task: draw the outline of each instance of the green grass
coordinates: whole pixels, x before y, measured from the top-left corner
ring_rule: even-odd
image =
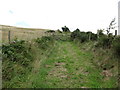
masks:
[[[59,41],[58,43],[57,41],[55,47],[52,52],[49,56],[48,58],[41,62],[41,64],[38,73],[35,75],[33,75],[32,87],[37,88],[78,88],[82,87],[91,88],[96,88],[113,87],[116,85],[112,84],[116,81],[114,79],[106,82],[103,81],[103,77],[101,74],[101,70],[100,70],[94,66],[91,62],[91,58],[93,57],[92,53],[88,52],[85,52],[81,51],[79,47],[73,43],[71,42],[63,42]],[[61,65],[56,66],[55,63],[59,63]],[[45,65],[50,65],[49,67],[45,67]],[[62,64],[63,62],[63,66]]]
[[[90,51],[81,50],[91,44],[91,42],[87,44],[84,44],[85,46],[80,47],[74,43],[73,42],[65,41],[55,41],[54,45],[50,48],[45,51],[44,52],[34,46],[32,46],[32,49],[34,53],[34,62],[30,64],[33,66],[31,73],[27,70],[25,70],[26,74],[22,76],[17,76],[13,79],[8,87],[12,87],[37,88],[79,88],[83,87],[90,88],[112,88],[116,87],[116,79],[111,77],[107,80],[104,80],[104,76],[101,74],[102,70],[97,67],[92,63],[94,59],[93,57],[94,57],[93,53]],[[18,82],[17,84],[17,80]],[[7,85],[7,82],[6,83]]]

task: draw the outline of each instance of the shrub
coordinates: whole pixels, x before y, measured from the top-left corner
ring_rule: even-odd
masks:
[[[58,33],[62,33],[63,32],[58,29],[57,31]]]
[[[39,47],[40,48],[44,50],[49,47],[49,44],[52,43],[53,43],[53,38],[49,36],[44,36],[41,38],[37,38],[36,41],[38,43]]]
[[[25,41],[23,40],[15,40],[15,41],[7,45],[2,45],[2,48],[3,60],[5,60],[4,57],[8,58],[10,61],[17,62],[23,65],[24,66],[28,66],[29,63],[32,59],[32,57],[30,53],[29,54],[29,50],[26,46],[25,48]],[[27,57],[28,61],[24,60],[25,57],[26,59]]]
[[[74,39],[79,37],[80,35],[80,31],[81,30],[77,29],[71,33],[71,40],[75,40]]]
[[[102,36],[99,38],[97,46],[104,48],[111,48],[112,43],[113,39],[113,37],[109,37],[105,35],[103,36]]]
[[[97,31],[97,32],[99,36],[103,36],[104,35],[103,30],[104,32],[104,29],[100,29],[98,30]]]
[[[92,33],[91,38],[92,41],[94,41],[98,39],[97,36],[97,34]]]
[[[82,43],[88,41],[89,38],[88,33],[84,32],[80,32],[80,31],[81,30],[77,29],[71,33],[71,39],[72,41],[76,39],[77,40],[78,40]]]
[[[46,33],[55,33],[55,31],[53,30],[50,30],[46,31]]]
[[[30,48],[26,46],[28,46],[26,42],[23,40],[17,40],[16,38],[16,40],[10,43],[11,44],[2,45],[2,61],[3,59],[2,64],[2,74],[3,84],[5,81],[9,81],[17,75],[20,76],[26,73],[26,71],[30,71],[31,66],[30,64],[33,59],[33,55],[32,57],[31,52],[29,49]],[[26,70],[22,68],[26,68],[28,70],[24,71]]]
[[[119,57],[120,59],[120,37],[116,37],[114,41],[113,42],[113,49],[115,56]]]
[[[69,28],[65,26],[63,27],[62,28],[63,32],[70,32]]]
[[[79,37],[78,37],[81,43],[88,41],[88,35],[84,32],[80,32],[80,33]]]
[[[79,40],[81,43],[85,42],[89,40],[93,40],[91,41],[97,40],[97,34],[95,34],[91,32],[81,32],[79,31],[81,30],[77,29],[71,33],[71,40],[73,41],[75,39]]]

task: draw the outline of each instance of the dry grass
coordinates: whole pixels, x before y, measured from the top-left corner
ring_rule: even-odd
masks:
[[[38,37],[45,36],[46,35],[45,32],[49,30],[48,29],[44,29],[30,28],[25,28],[10,26],[4,25],[0,25],[0,36],[2,37],[2,41],[3,43],[7,43],[8,41],[8,34],[10,30],[10,39],[12,40],[16,38],[24,40],[30,40],[34,39]]]

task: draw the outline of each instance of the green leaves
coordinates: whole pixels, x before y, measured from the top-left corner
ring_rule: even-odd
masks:
[[[63,32],[70,32],[69,28],[65,26],[63,27],[62,28]]]
[[[19,63],[19,62],[23,62],[23,61],[27,63],[29,61],[24,60],[24,58],[28,58],[30,60],[32,59],[28,57],[31,57],[30,52],[29,54],[28,49],[29,48],[25,47],[25,41],[23,40],[15,40],[15,41],[7,45],[2,45],[2,50],[3,56],[6,56],[10,61],[17,62]],[[26,63],[25,67],[27,65]],[[21,64],[24,65],[21,63],[19,64]]]
[[[120,58],[120,37],[119,37],[115,38],[115,40],[113,42],[113,50],[115,55]]]
[[[37,44],[38,42],[39,48],[44,50],[48,48],[50,45],[49,46],[50,42],[52,45],[53,41],[53,38],[48,36],[44,36],[41,38],[37,38],[36,40]]]
[[[82,32],[78,29],[77,29],[71,33],[71,40],[77,40],[81,42],[81,43],[85,42],[89,40],[97,40],[97,34],[95,34],[91,32]]]

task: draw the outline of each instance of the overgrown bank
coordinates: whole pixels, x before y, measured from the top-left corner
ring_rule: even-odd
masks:
[[[80,46],[84,51],[88,51],[93,52],[91,53],[95,56],[92,58],[92,62],[96,67],[97,68],[102,70],[102,74],[103,74],[106,81],[110,79],[114,81],[115,79],[116,81],[116,85],[118,85],[120,81],[119,76],[120,76],[119,71],[119,66],[120,62],[119,64],[120,56],[120,37],[115,35],[113,35],[110,33],[109,32],[107,36],[105,33],[104,35],[102,30],[99,31],[99,35],[96,34],[96,35],[91,32],[82,32],[78,29],[76,29],[76,30],[72,32],[71,36],[71,40]]]
[[[54,46],[54,42],[52,38],[50,37],[45,37],[47,36],[40,38],[39,38],[32,41],[16,40],[15,40],[9,44],[3,45],[2,46],[2,52],[3,56],[2,54],[3,59],[2,64],[3,62],[2,69],[2,82],[3,88],[21,87],[23,86],[24,88],[24,82],[26,82],[28,76],[32,71],[35,65],[32,64],[37,60],[38,61],[37,59],[41,60],[41,56],[46,55],[49,51],[46,50],[52,49],[50,48]]]

